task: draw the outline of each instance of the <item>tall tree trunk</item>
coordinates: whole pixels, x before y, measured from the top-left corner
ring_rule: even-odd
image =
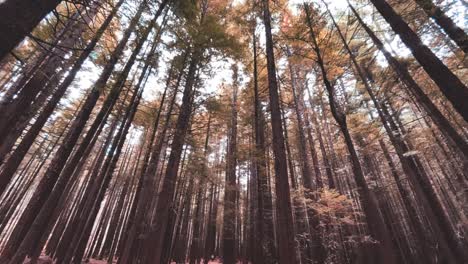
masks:
[[[2,106],[0,112],[0,138],[1,152],[5,152],[3,145],[7,145],[6,142],[16,142],[16,139],[21,135],[21,131],[27,126],[30,120],[38,109],[47,101],[47,99],[59,82],[68,67],[72,65],[75,59],[75,54],[71,54],[70,58],[65,59],[71,49],[75,46],[75,42],[79,41],[83,34],[89,27],[93,18],[99,10],[98,0],[91,4],[90,11],[78,9],[70,20],[72,24],[71,28],[66,31],[58,42],[59,47],[55,47],[50,51],[51,55],[47,59],[35,73],[31,75],[20,91],[15,97],[13,101],[4,107]],[[75,20],[80,19],[80,12],[86,11],[86,17],[83,17],[84,21],[80,22]]]
[[[383,151],[391,170],[393,176],[396,182],[399,191],[403,200],[404,205],[406,210],[410,217],[410,221],[412,225],[412,227],[416,229],[416,235],[419,239],[419,242],[427,246],[427,237],[425,234],[425,230],[422,229],[422,224],[417,217],[415,209],[412,205],[409,194],[403,186],[399,175],[384,143],[381,139],[379,143]],[[335,27],[336,28],[344,46],[349,55],[359,77],[364,84],[366,89],[370,95],[376,107],[380,107],[360,67],[357,62],[355,57],[346,40],[343,34],[335,21],[333,16],[327,6],[327,11]],[[379,115],[382,119],[382,123],[386,121],[383,117],[379,109],[378,108]],[[424,258],[424,255],[419,255],[419,257]],[[417,253],[421,253],[420,251]]]
[[[126,235],[123,251],[119,259],[119,263],[128,263],[131,254],[136,251],[135,246],[137,243],[135,240],[139,230],[142,230],[143,226],[143,218],[144,216],[151,198],[151,191],[157,191],[152,189],[155,184],[155,175],[159,163],[160,155],[169,125],[169,120],[172,114],[172,110],[177,96],[177,89],[181,80],[185,66],[185,57],[184,61],[180,67],[177,81],[174,87],[173,95],[168,105],[164,126],[157,138],[159,140],[155,142],[154,141],[157,130],[165,99],[166,90],[161,99],[161,101],[155,121],[153,130],[148,144],[148,148],[141,172],[142,176],[138,185],[137,193],[135,195],[134,208],[131,209],[130,213],[129,228]],[[170,83],[172,80],[172,72],[170,72],[166,83],[166,89],[170,87]]]
[[[36,217],[24,239],[14,256],[12,261],[16,261],[22,259],[26,253],[30,253],[33,246],[37,246],[33,241],[37,242],[44,234],[47,226],[47,222],[51,221],[55,221],[55,219],[50,219],[56,209],[61,196],[62,196],[63,192],[73,173],[70,172],[69,174],[62,174],[59,178],[44,204]],[[132,104],[128,109],[125,116],[131,116],[128,118],[133,118],[132,113],[132,107],[137,108],[133,105],[138,105],[139,99],[134,99],[140,97],[137,97],[139,86],[137,86],[136,90],[133,95],[131,100]],[[37,247],[42,248],[42,244]],[[123,124],[120,129],[123,129]],[[86,145],[85,142],[81,144]]]
[[[332,189],[336,188],[333,173],[332,164],[330,163],[324,142],[321,130],[321,128],[317,119],[316,113],[314,109],[314,105],[312,101],[312,93],[311,95],[310,90],[307,86],[306,89],[308,93],[311,110],[310,116],[316,132],[323,161],[324,164],[328,182],[328,188]]]
[[[136,87],[129,106],[125,114],[121,125],[117,133],[109,153],[112,153],[103,165],[102,174],[102,182],[95,186],[97,191],[93,191],[93,194],[89,197],[87,197],[88,201],[91,201],[92,207],[84,212],[90,212],[86,220],[81,233],[77,233],[72,241],[72,246],[69,252],[73,252],[73,262],[79,264],[81,261],[85,251],[93,225],[104,198],[107,189],[112,178],[124,144],[141,98],[143,89],[139,87]],[[73,242],[76,242],[76,248],[73,247]]]
[[[402,199],[405,210],[409,218],[410,227],[414,232],[417,240],[416,241],[421,244],[416,246],[417,250],[417,253],[421,260],[424,260],[429,263],[431,252],[429,251],[430,247],[430,239],[427,234],[428,231],[423,228],[424,224],[422,221],[420,221],[417,215],[417,208],[413,204],[411,200],[411,193],[405,189],[402,183],[402,180],[390,155],[387,147],[382,139],[380,139],[379,144],[383,152],[385,158],[390,168],[393,177],[396,183],[399,192]]]
[[[204,166],[202,177],[199,181],[199,185],[196,199],[197,203],[196,202],[195,217],[193,223],[193,237],[190,249],[190,263],[199,263],[199,261],[202,257],[203,246],[202,239],[202,233],[201,229],[203,224],[205,208],[205,201],[204,197],[206,196],[205,188],[206,184],[206,179],[208,175],[205,167]],[[207,131],[206,132],[204,148],[204,154],[203,158],[206,163],[208,162],[208,149],[209,137],[211,130],[212,115],[208,111]]]
[[[225,188],[224,203],[223,226],[223,263],[230,264],[236,263],[237,256],[235,249],[236,239],[235,234],[236,228],[236,224],[235,220],[238,215],[236,208],[236,197],[238,194],[238,187],[236,181],[237,153],[237,109],[238,71],[237,66],[233,65],[233,77],[234,83],[232,87],[231,115],[229,137],[228,142],[226,162],[226,173]]]
[[[265,27],[267,63],[271,121],[273,141],[273,149],[275,160],[275,175],[276,179],[275,186],[277,199],[277,227],[278,241],[279,263],[284,264],[297,262],[295,251],[294,231],[293,226],[292,209],[290,197],[290,192],[288,180],[287,164],[284,141],[283,129],[281,119],[281,115],[278,92],[278,86],[276,76],[276,68],[275,63],[273,42],[271,30],[271,18],[269,6],[269,0],[262,0],[263,6],[263,18]]]
[[[386,127],[388,134],[398,153],[403,167],[411,182],[421,202],[426,209],[433,226],[441,244],[442,251],[444,251],[445,257],[450,259],[453,254],[460,261],[466,260],[466,255],[462,249],[451,225],[437,196],[434,191],[429,179],[427,179],[427,175],[420,172],[417,168],[418,166],[414,159],[410,157],[406,157],[402,154],[410,150],[407,145],[400,139],[395,138],[393,133],[396,133],[397,129],[394,125],[394,127]],[[384,106],[379,104],[376,100],[371,88],[366,82],[366,78],[357,64],[354,60],[355,66],[369,93],[379,111],[379,115],[383,118],[387,114]],[[357,13],[353,8],[353,11],[360,21],[362,23]],[[379,108],[383,109],[381,114]],[[350,56],[354,56],[351,52]],[[386,125],[384,120],[384,126]]]
[[[67,76],[54,93],[40,113],[36,120],[22,139],[21,142],[6,162],[0,175],[0,194],[4,191],[11,178],[18,167],[44,125],[53,112],[62,97],[70,85],[86,59],[93,50],[99,39],[100,39],[114,17],[117,11],[125,0],[120,0],[116,5],[100,27],[96,32],[92,40],[88,44],[83,52],[77,60]],[[10,149],[3,151],[3,144],[0,151],[0,162],[1,164],[2,157],[8,153]]]
[[[368,188],[355,147],[347,126],[346,115],[337,103],[334,88],[328,79],[324,63],[315,34],[313,27],[308,4],[304,4],[304,8],[311,38],[317,58],[317,62],[321,71],[323,81],[328,93],[330,107],[332,114],[339,126],[344,138],[350,157],[353,172],[356,184],[358,188],[359,197],[367,222],[371,236],[380,242],[377,246],[377,255],[379,263],[396,263],[390,234],[385,225],[385,223],[379,210],[377,201],[375,197]]]
[[[449,141],[453,148],[458,149],[462,152],[466,161],[468,158],[468,144],[464,138],[457,132],[447,119],[440,111],[424,92],[422,88],[414,81],[407,69],[392,56],[386,49],[384,45],[375,34],[363,20],[351,4],[348,5],[360,24],[370,37],[374,44],[382,53],[392,68],[397,74],[398,77],[406,86],[431,117],[432,121],[436,124],[439,129]]]
[[[390,24],[391,28],[395,31],[410,50],[416,59],[436,84],[451,103],[456,111],[468,122],[468,93],[468,89],[453,72],[451,72],[435,54],[425,45],[424,45],[419,37],[385,0],[370,0],[386,21]]]
[[[306,149],[307,146],[304,128],[304,123],[302,113],[302,105],[300,101],[297,89],[296,72],[290,61],[288,64],[291,81],[291,86],[294,102],[298,132],[298,145],[301,165],[303,185],[305,186],[305,191],[304,195],[306,199],[313,200],[312,190],[314,190],[312,182],[313,182]],[[306,211],[309,221],[310,238],[307,244],[311,249],[312,257],[312,261],[316,263],[324,263],[326,256],[325,248],[323,246],[320,231],[320,221],[318,218],[318,213],[313,208],[310,202],[305,202]],[[316,181],[316,189],[322,187],[321,180]],[[296,219],[296,221],[306,221],[303,219]],[[291,56],[289,49],[288,52],[288,56]]]
[[[164,175],[160,194],[156,203],[156,207],[155,211],[158,216],[155,220],[154,224],[149,232],[149,238],[146,245],[151,245],[152,251],[146,251],[148,252],[145,263],[160,263],[163,246],[163,240],[168,224],[169,211],[173,206],[172,198],[175,190],[175,185],[177,178],[182,150],[189,125],[192,108],[193,87],[195,84],[195,75],[197,70],[199,51],[195,51],[192,55],[192,59],[189,66],[183,95],[181,109],[177,120],[174,137],[171,148],[171,151]]]
[[[61,0],[48,0],[37,2],[33,0],[8,0],[0,4],[0,34],[1,38],[0,53],[0,60],[4,59],[8,53],[12,51],[39,23],[47,14],[54,10]]]
[[[267,165],[266,165],[265,128],[265,121],[259,93],[258,82],[257,48],[256,36],[254,32],[253,36],[254,76],[254,103],[255,109],[254,113],[255,117],[255,161],[258,196],[258,219],[256,219],[257,227],[259,232],[258,243],[262,246],[258,258],[266,263],[273,263],[277,261],[273,229],[273,213],[271,192],[268,183],[268,176],[266,171]]]
[[[73,122],[71,127],[61,146],[57,151],[49,167],[35,191],[34,197],[28,205],[27,209],[20,219],[15,231],[15,236],[11,239],[2,254],[2,259],[5,260],[10,258],[16,250],[22,238],[26,233],[28,229],[32,230],[35,228],[29,228],[35,217],[39,212],[49,196],[64,166],[66,161],[70,155],[97,101],[119,58],[123,53],[124,49],[131,34],[134,30],[147,4],[141,4],[137,13],[130,23],[121,40],[115,49],[91,92],[88,96],[80,112]],[[133,62],[136,58],[138,52],[149,33],[157,18],[161,13],[168,1],[164,0],[161,4],[155,16],[142,37],[142,41],[139,41],[130,59],[126,66],[126,74],[122,71],[121,79],[117,81],[106,100],[102,108],[95,121],[102,119],[107,111],[105,108],[110,108],[120,92],[121,88],[120,84],[123,84]],[[93,123],[98,125],[101,121]]]
[[[459,47],[465,54],[468,54],[468,37],[464,30],[455,24],[451,18],[446,15],[444,11],[431,0],[414,0],[426,13],[430,17],[439,25],[442,29]]]
[[[217,205],[217,186],[214,184],[212,184],[211,191],[210,205],[208,213],[207,235],[206,236],[205,243],[204,264],[208,264],[209,260],[215,255],[216,231]]]

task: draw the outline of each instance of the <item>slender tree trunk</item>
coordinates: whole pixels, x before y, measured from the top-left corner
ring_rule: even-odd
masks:
[[[430,17],[440,26],[443,30],[458,46],[465,54],[468,54],[468,37],[464,30],[456,25],[451,18],[446,15],[444,11],[431,0],[414,0],[426,13]]]
[[[73,23],[70,27],[63,35],[58,43],[61,46],[55,48],[50,51],[51,55],[47,59],[32,76],[28,76],[29,80],[25,83],[21,90],[15,97],[13,102],[9,103],[6,107],[2,107],[0,111],[0,139],[1,151],[4,152],[3,147],[8,142],[16,142],[16,139],[21,135],[21,131],[26,127],[35,113],[47,100],[46,100],[60,81],[67,68],[72,65],[75,58],[74,53],[68,59],[64,59],[75,44],[80,39],[99,10],[98,0],[91,4],[90,10],[86,12],[86,16],[82,22],[76,21],[80,17],[80,12],[87,11],[78,9],[68,23]]]
[[[264,261],[264,263],[273,263],[277,261],[277,258],[274,239],[273,222],[272,198],[268,183],[268,176],[266,171],[267,167],[266,163],[265,130],[265,121],[260,98],[258,84],[257,48],[256,37],[254,32],[253,37],[254,69],[254,83],[255,127],[255,161],[258,196],[258,218],[256,222],[258,225],[259,237],[256,238],[261,246],[261,250],[259,253],[258,259]]]
[[[350,157],[353,172],[356,184],[358,188],[359,197],[366,218],[370,233],[375,239],[379,241],[379,245],[377,245],[377,255],[379,263],[396,263],[390,234],[385,225],[385,223],[379,210],[377,201],[375,197],[370,191],[366,182],[356,150],[347,126],[346,115],[337,103],[336,101],[334,88],[328,79],[322,56],[315,35],[312,25],[312,21],[310,15],[310,10],[308,4],[304,4],[304,9],[306,13],[306,17],[310,35],[312,40],[317,57],[317,61],[321,70],[323,82],[328,92],[330,107],[332,114],[339,126],[344,138]]]
[[[273,139],[273,150],[275,158],[275,174],[276,180],[275,184],[277,200],[277,227],[278,241],[279,263],[284,264],[297,262],[296,256],[291,202],[290,197],[290,192],[288,180],[287,165],[282,124],[281,119],[281,113],[279,103],[278,88],[276,76],[276,68],[275,63],[273,42],[271,30],[271,18],[269,6],[269,0],[263,0],[263,17],[265,29],[268,78],[271,120]]]
[[[208,264],[209,259],[213,256],[215,255],[216,231],[217,204],[217,198],[216,194],[217,192],[217,188],[214,183],[213,185],[212,183],[211,192],[211,196],[209,209],[208,213],[207,236],[206,234],[205,245],[204,264]]]
[[[121,263],[126,263],[125,260],[130,256],[131,252],[136,251],[135,247],[138,243],[134,239],[137,232],[143,232],[143,225],[141,224],[142,220],[137,220],[144,218],[146,208],[151,202],[151,192],[157,192],[157,188],[152,190],[156,184],[155,174],[159,166],[160,154],[163,150],[163,146],[166,135],[169,128],[171,115],[173,114],[173,109],[177,95],[177,91],[183,75],[187,56],[185,55],[182,63],[180,67],[176,83],[166,110],[164,123],[164,127],[157,137],[155,142],[149,145],[150,149],[148,149],[151,153],[145,158],[145,162],[142,171],[142,181],[143,185],[137,201],[135,201],[137,207],[135,209],[135,220],[132,220],[133,225],[131,228],[127,244],[122,255]],[[160,115],[161,114],[163,101],[162,101],[155,121],[155,125],[153,133],[155,133],[158,127]],[[169,75],[167,82],[167,87],[171,86],[170,84],[172,72]],[[154,136],[151,137],[150,144],[153,140]]]
[[[39,23],[48,13],[54,10],[61,0],[47,0],[38,2],[31,0],[21,0],[17,1],[11,0],[7,0],[0,5],[0,34],[1,38],[0,53],[0,60],[4,59],[8,53],[12,51]]]
[[[67,76],[56,90],[43,109],[18,146],[6,162],[0,175],[0,194],[4,191],[6,186],[11,179],[11,178],[18,167],[37,136],[48,119],[53,112],[58,103],[75,77],[77,73],[86,59],[92,51],[112,20],[120,6],[123,4],[124,0],[120,0],[113,9],[96,33],[86,48],[77,60]],[[10,151],[8,150],[4,151],[0,151],[0,163],[4,155]]]
[[[431,78],[438,86],[443,94],[444,94],[458,113],[468,122],[468,93],[468,89],[453,72],[451,72],[435,54],[425,45],[424,45],[419,37],[385,0],[370,0],[383,17],[411,51],[414,56]]]
[[[226,162],[226,175],[225,188],[224,203],[223,226],[223,263],[230,264],[236,263],[237,256],[235,249],[236,239],[235,235],[236,227],[236,215],[238,215],[236,208],[236,197],[238,194],[236,179],[237,155],[237,107],[238,71],[237,66],[233,66],[234,75],[233,76],[234,83],[232,87],[231,115],[230,126]]]
[[[336,188],[333,173],[332,164],[330,163],[324,142],[321,130],[321,127],[318,122],[314,108],[314,105],[312,101],[312,96],[308,87],[306,87],[309,97],[309,101],[311,109],[311,113],[310,115],[311,119],[316,131],[320,149],[327,176],[328,184],[328,188],[332,189]]]
[[[151,247],[153,251],[147,255],[145,263],[160,263],[163,246],[162,244],[168,223],[169,210],[173,207],[172,198],[174,193],[181,155],[189,123],[192,110],[192,106],[191,99],[193,95],[193,87],[195,83],[195,74],[197,70],[199,53],[195,51],[192,55],[192,60],[190,63],[187,75],[186,82],[183,94],[181,109],[177,120],[174,138],[172,143],[171,152],[163,179],[162,187],[156,205],[156,212],[158,216],[155,220],[155,222],[149,233],[149,240],[146,245],[152,245]]]
[[[392,175],[396,181],[397,187],[401,195],[406,210],[409,215],[412,227],[416,229],[416,235],[419,239],[419,243],[423,243],[423,247],[428,245],[427,244],[428,237],[425,234],[426,231],[422,229],[422,224],[419,220],[416,215],[416,209],[412,205],[409,194],[403,186],[399,175],[384,143],[381,139],[379,143],[384,153],[384,155],[391,169]],[[327,10],[331,18],[333,23],[336,28],[344,46],[347,51],[356,70],[357,74],[360,78],[364,84],[372,99],[377,108],[379,105],[360,67],[357,62],[355,57],[342,33],[330,11],[329,11],[327,6]],[[379,115],[383,118],[381,114],[380,109],[378,109]],[[424,255],[419,255],[420,258],[424,259]],[[382,122],[385,122],[385,119],[382,119]],[[428,249],[426,246],[424,249]],[[421,251],[417,252],[421,254]]]
[[[405,171],[413,181],[413,187],[419,189],[419,185],[423,186],[423,191],[426,191],[425,196],[430,199],[432,207],[429,211],[435,210],[436,216],[440,219],[435,227],[436,229],[438,225],[442,225],[442,233],[445,237],[439,239],[447,239],[442,245],[442,250],[450,251],[446,253],[446,257],[450,257],[452,250],[459,260],[463,260],[465,256],[458,242],[453,233],[453,230],[447,217],[435,194],[429,180],[424,177],[421,173],[415,172],[410,168],[414,167],[408,164],[409,159],[404,157],[404,155],[400,154],[400,159],[405,170]],[[360,77],[378,110],[379,114],[383,120],[385,126],[386,126],[385,122],[384,113],[379,112],[381,107],[375,97],[371,88],[367,82],[363,72],[357,63],[352,52],[347,45],[345,40],[338,27],[337,26],[338,31],[349,54]],[[395,130],[389,127],[386,127],[389,135],[396,147],[400,149],[396,153],[402,153],[401,151],[407,148],[404,143],[400,143],[394,138],[393,134]],[[424,194],[419,192],[421,196]],[[415,179],[419,182],[414,182]],[[385,112],[384,108],[381,109]],[[336,27],[336,23],[334,21]]]
[[[206,169],[207,168],[203,168],[203,174],[200,176],[202,177],[199,181],[199,185],[197,194],[195,214],[195,218],[193,222],[193,237],[190,249],[190,263],[198,263],[202,256],[203,249],[202,236],[202,231],[201,231],[203,223],[205,208],[204,198],[206,195],[205,188],[206,184],[205,183],[208,176]],[[212,115],[209,111],[208,115],[207,128],[204,147],[204,160],[207,164],[208,160],[208,149],[209,137],[211,130]]]
[[[135,98],[141,96],[136,90],[132,96],[130,107],[128,106],[116,135],[113,139],[108,153],[106,152],[101,153],[100,161],[90,177],[90,182],[85,190],[85,194],[82,201],[80,203],[77,212],[76,225],[74,226],[74,230],[69,233],[70,239],[69,243],[65,245],[64,250],[66,253],[64,257],[59,258],[59,262],[70,263],[75,255],[74,261],[80,261],[83,248],[85,246],[83,240],[88,238],[90,230],[89,229],[89,222],[95,218],[96,210],[99,210],[100,197],[101,193],[105,190],[112,176],[115,165],[119,156],[125,139],[124,135],[127,133],[129,125],[127,121],[132,117],[133,109],[139,102],[135,102]],[[108,134],[108,141],[112,137],[113,133]]]
[[[61,146],[57,151],[49,167],[37,188],[35,192],[34,197],[28,205],[27,209],[19,221],[16,229],[14,239],[10,240],[2,255],[3,260],[9,259],[16,250],[22,238],[26,233],[28,228],[34,220],[49,196],[64,166],[66,161],[71,153],[96,103],[120,56],[123,52],[129,38],[141,16],[146,6],[145,4],[141,4],[137,13],[130,23],[121,40],[112,54],[110,59],[93,88],[92,92],[88,96],[80,112],[73,122],[71,127]],[[102,120],[106,112],[105,108],[111,106],[121,89],[121,85],[114,85],[100,113],[95,120]],[[142,46],[144,41],[140,41],[132,55],[134,61],[139,50]],[[155,16],[158,17],[168,0],[164,0]],[[116,84],[123,84],[125,79],[121,78]],[[144,40],[150,32],[147,30],[146,37],[142,37]],[[132,62],[126,65],[131,67]],[[100,121],[94,123],[99,125]],[[128,67],[127,74],[130,69]],[[125,76],[122,72],[121,76]],[[23,250],[22,254],[26,254]]]
[[[169,125],[169,118],[171,117],[172,111],[177,95],[177,89],[183,74],[185,59],[181,67],[174,90],[171,101],[169,102],[165,120],[165,125],[161,133],[157,138],[158,142],[153,142],[160,122],[159,120],[164,104],[166,91],[169,87],[172,79],[172,72],[170,72],[166,83],[166,88],[161,101],[155,121],[153,130],[149,141],[147,153],[145,157],[141,173],[142,174],[135,197],[134,206],[130,212],[129,229],[126,234],[124,247],[119,259],[119,263],[128,263],[130,256],[136,249],[134,248],[137,243],[134,241],[139,230],[143,228],[142,224],[144,215],[151,197],[151,187],[155,185],[155,174],[158,167],[160,155],[163,146],[163,142]]]
[[[126,140],[126,137],[134,117],[142,95],[143,89],[139,87],[137,87],[135,92],[131,101],[132,103],[126,112],[123,120],[116,137],[112,145],[114,146],[109,153],[115,153],[106,161],[109,163],[104,163],[103,170],[102,182],[99,186],[98,192],[87,199],[93,201],[93,205],[88,212],[91,212],[87,218],[82,233],[77,233],[76,239],[73,240],[77,242],[76,247],[73,251],[73,261],[78,264],[81,263],[89,238],[92,228],[100,207],[103,202],[104,196],[111,180],[113,177],[115,168],[119,159],[121,151]]]
[[[468,159],[468,144],[464,138],[457,132],[447,119],[434,104],[424,92],[420,86],[413,79],[407,69],[392,56],[386,49],[384,45],[362,19],[353,6],[349,4],[349,6],[360,24],[370,37],[374,44],[382,53],[392,68],[397,74],[399,78],[406,86],[428,113],[433,121],[449,141],[453,147],[460,150],[466,159]]]
[[[302,114],[302,107],[297,90],[296,74],[297,73],[289,61],[289,70],[291,77],[291,87],[292,91],[297,122],[298,134],[298,143],[299,153],[301,157],[300,159],[302,171],[302,178],[305,189],[304,196],[308,199],[313,200],[314,198],[311,193],[314,188],[312,182],[313,182],[311,170],[309,164],[306,147],[307,146],[304,128],[304,123]],[[325,248],[323,246],[319,227],[320,223],[317,212],[311,206],[310,202],[305,202],[305,206],[309,222],[310,238],[307,244],[311,249],[312,257],[312,261],[318,263],[324,263],[326,256]],[[316,182],[316,189],[322,187],[321,179]],[[302,219],[296,219],[296,221],[305,221]],[[291,54],[287,55],[291,57]]]

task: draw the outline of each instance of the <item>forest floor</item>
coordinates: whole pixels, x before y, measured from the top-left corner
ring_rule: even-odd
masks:
[[[37,263],[38,264],[52,264],[54,263],[52,259],[48,256],[44,255],[41,255]],[[81,262],[84,264],[108,264],[107,260],[101,260],[91,259],[88,261]],[[210,263],[207,264],[220,264],[222,263],[220,259],[216,259],[208,262]],[[28,264],[30,260],[26,260],[23,264]],[[115,260],[111,263],[117,263],[117,260]],[[171,262],[171,264],[178,264],[175,262]]]

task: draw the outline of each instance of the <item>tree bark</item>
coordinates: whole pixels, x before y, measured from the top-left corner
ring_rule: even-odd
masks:
[[[22,239],[49,196],[64,166],[66,161],[70,155],[91,113],[119,58],[122,54],[129,38],[131,34],[134,30],[147,4],[141,4],[137,13],[130,23],[121,40],[112,54],[109,60],[91,92],[87,97],[80,112],[73,122],[69,131],[60,147],[57,151],[49,167],[35,191],[34,197],[28,205],[27,209],[20,219],[15,231],[15,236],[11,238],[2,254],[1,260],[5,261],[13,256]],[[107,111],[103,111],[106,107],[110,107],[120,92],[121,85],[115,85],[109,94],[100,113],[96,118],[96,120],[102,119]],[[155,16],[158,17],[168,0],[164,0]],[[141,49],[144,41],[140,41],[135,49]],[[134,61],[138,52],[134,52]],[[121,80],[122,85],[125,79]]]
[[[16,142],[16,139],[21,135],[21,131],[26,127],[35,113],[47,100],[60,81],[67,68],[73,64],[75,59],[75,54],[71,54],[70,58],[66,59],[68,53],[82,37],[83,34],[90,25],[94,16],[98,13],[99,9],[98,0],[91,4],[90,11],[82,10],[77,10],[71,19],[69,19],[72,24],[57,43],[61,46],[52,49],[46,61],[32,74],[24,85],[19,93],[15,96],[14,100],[5,106],[2,105],[0,112],[0,160],[6,150],[10,150],[11,146],[7,142]],[[77,21],[82,11],[86,11],[86,16],[82,22]],[[3,149],[5,144],[8,149]]]
[[[161,190],[159,197],[156,203],[156,214],[158,215],[153,226],[149,232],[149,240],[147,244],[152,246],[154,252],[149,253],[144,263],[160,263],[163,246],[163,240],[168,224],[169,211],[173,206],[172,198],[175,190],[175,185],[177,177],[182,150],[189,125],[190,117],[192,110],[192,105],[193,87],[195,84],[195,74],[197,70],[199,51],[192,54],[192,59],[189,66],[182,101],[181,109],[177,120],[174,137],[171,148],[171,151],[164,176]]]
[[[264,263],[275,263],[277,260],[273,229],[273,210],[271,194],[268,183],[268,176],[266,171],[267,167],[266,163],[265,130],[265,121],[260,99],[258,83],[257,47],[256,36],[254,32],[253,37],[253,45],[254,67],[253,71],[254,83],[254,103],[255,109],[254,113],[255,123],[255,161],[258,196],[258,218],[255,222],[258,224],[257,228],[259,232],[259,237],[256,239],[261,246],[260,252],[258,252],[258,259],[264,261]]]
[[[383,43],[379,40],[375,34],[360,17],[360,16],[350,3],[349,6],[360,24],[370,37],[374,44],[382,53],[392,68],[397,74],[399,78],[406,86],[428,113],[433,121],[449,141],[453,147],[460,150],[466,159],[468,159],[468,144],[464,138],[458,133],[447,119],[434,104],[424,92],[422,88],[414,81],[407,69],[392,56],[386,49]]]
[[[444,11],[431,0],[414,0],[426,13],[430,17],[439,25],[442,29],[459,47],[465,54],[468,54],[468,37],[464,30],[456,25],[451,18],[446,15]]]
[[[287,165],[285,150],[283,131],[279,101],[278,90],[278,86],[276,76],[276,71],[273,42],[271,30],[271,18],[269,6],[269,0],[263,0],[263,18],[265,27],[267,63],[271,121],[273,141],[273,151],[275,159],[275,174],[276,180],[275,184],[277,200],[277,229],[278,241],[279,263],[284,264],[297,262],[296,256],[291,202],[290,197],[290,192],[288,180]]]
[[[117,11],[125,0],[120,0],[116,5],[100,27],[96,32],[92,40],[88,44],[83,52],[77,60],[67,76],[56,90],[43,109],[18,146],[6,162],[0,175],[0,193],[3,193],[7,185],[10,181],[13,175],[44,125],[56,107],[58,103],[74,79],[86,59],[92,51],[114,17]],[[2,155],[5,155],[9,150],[4,152],[0,152],[0,164],[2,159]]]
[[[236,263],[237,259],[235,248],[236,242],[235,232],[236,230],[236,216],[238,215],[236,207],[236,197],[238,194],[238,187],[236,181],[237,153],[237,107],[238,71],[237,66],[233,66],[234,75],[233,76],[234,83],[232,86],[231,117],[229,128],[230,128],[229,135],[226,162],[226,173],[225,188],[224,203],[223,226],[223,263],[230,264]]]
[[[328,78],[324,63],[313,28],[308,4],[304,4],[304,8],[311,38],[317,58],[317,61],[321,71],[324,84],[328,92],[330,107],[333,116],[339,126],[344,138],[350,157],[352,168],[360,199],[367,222],[371,236],[380,242],[377,246],[377,256],[379,263],[396,263],[394,252],[392,245],[391,237],[379,210],[377,201],[375,197],[368,188],[356,150],[347,126],[346,115],[337,104],[335,96],[335,90]]]
[[[456,111],[468,122],[468,93],[468,89],[453,72],[451,72],[435,54],[425,45],[424,45],[419,37],[385,0],[370,0],[386,21],[390,24],[391,28],[395,31],[410,50],[416,59],[428,74],[433,81],[437,84],[441,91],[450,102]]]
[[[130,213],[129,228],[126,235],[124,247],[119,259],[119,263],[127,263],[132,253],[136,250],[134,246],[138,243],[134,241],[140,230],[141,233],[143,226],[143,218],[150,202],[151,195],[152,187],[155,186],[155,175],[159,163],[160,155],[169,125],[169,120],[172,114],[172,110],[177,96],[177,89],[181,80],[185,66],[185,58],[179,70],[177,81],[175,85],[171,101],[168,103],[168,107],[165,119],[165,123],[163,129],[157,137],[158,141],[154,142],[153,143],[159,124],[160,115],[162,111],[165,99],[165,93],[163,94],[151,137],[148,146],[147,154],[145,157],[141,172],[142,174],[135,197],[134,206]],[[172,74],[170,71],[166,84],[166,89],[169,88],[172,78]]]
[[[58,4],[62,2],[61,0],[47,0],[38,2],[33,0],[8,0],[0,5],[0,34],[1,38],[0,53],[0,60],[4,59],[8,53],[12,51],[39,23],[46,15],[55,9]]]
[[[305,191],[304,195],[306,199],[315,200],[311,192],[314,190],[312,182],[313,182],[306,149],[307,146],[304,128],[304,123],[302,113],[302,107],[297,90],[296,74],[297,73],[291,64],[291,62],[288,62],[289,71],[291,76],[291,86],[294,102],[297,123],[298,135],[298,144],[302,173],[303,186],[305,187]],[[312,259],[313,263],[324,263],[326,256],[326,251],[323,245],[319,227],[320,223],[317,212],[313,208],[310,202],[305,202],[305,206],[309,222],[310,238],[307,244],[311,251]],[[316,190],[323,187],[321,181],[317,179],[315,189]],[[296,219],[296,221],[305,221],[305,219]],[[289,49],[288,52],[288,56],[291,56]],[[316,176],[316,180],[320,173]],[[300,210],[302,209],[296,208],[296,209]]]

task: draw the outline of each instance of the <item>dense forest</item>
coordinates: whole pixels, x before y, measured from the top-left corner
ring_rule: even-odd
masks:
[[[1,0],[0,5],[0,264],[44,263],[131,263],[154,264],[165,263],[396,264],[468,264],[468,23],[468,1],[462,0],[59,0]]]

